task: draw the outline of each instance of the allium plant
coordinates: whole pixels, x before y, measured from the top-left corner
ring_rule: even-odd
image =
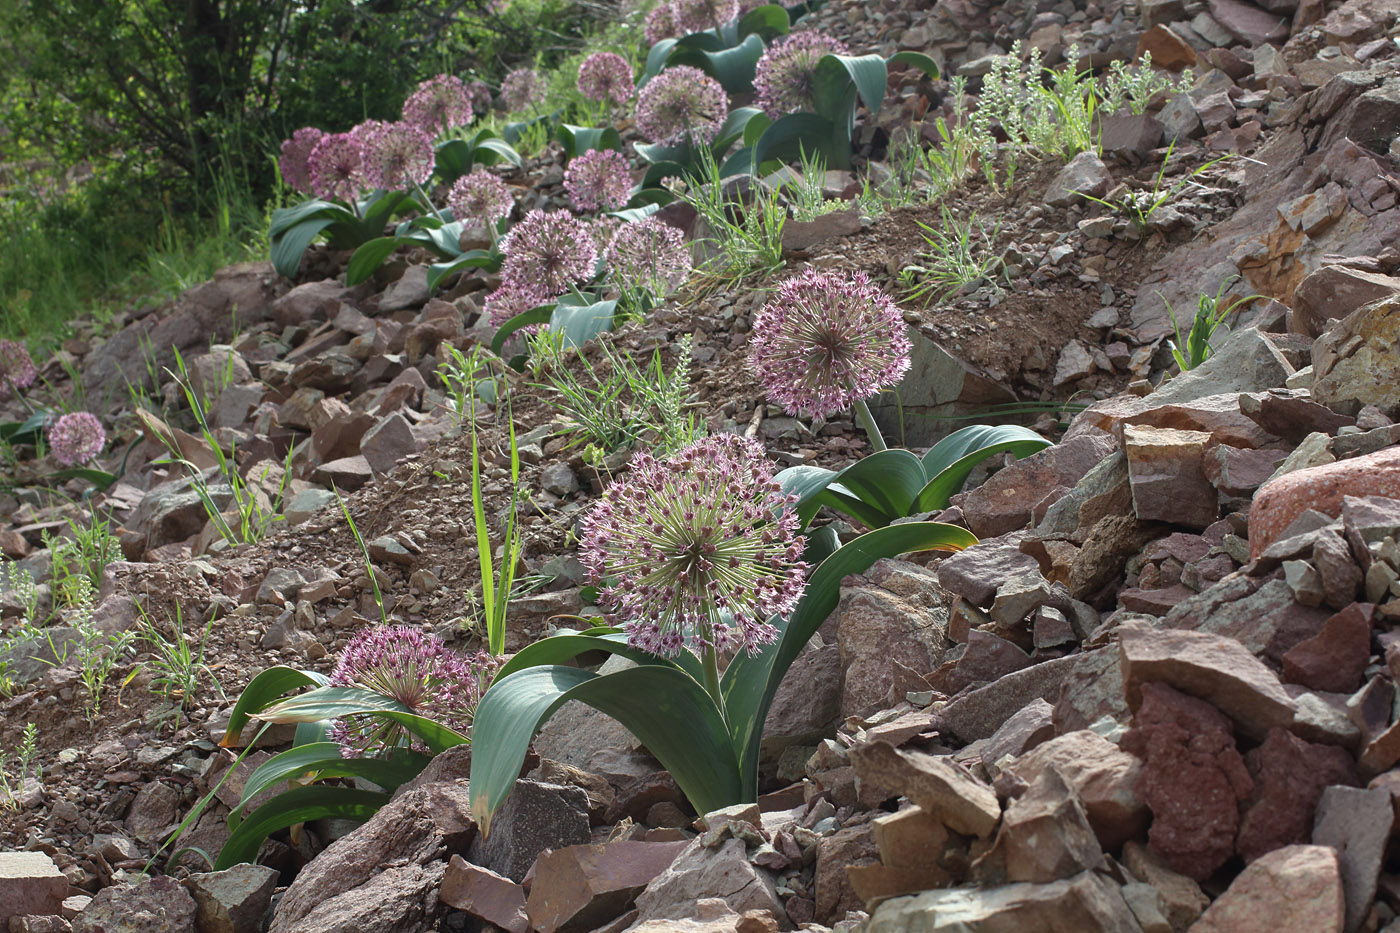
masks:
[[[644,39],[649,46],[654,45],[664,39],[676,37],[677,29],[673,7],[668,3],[663,2],[658,4],[647,16],[644,22]]]
[[[877,450],[885,447],[864,400],[883,389],[896,385],[910,367],[911,345],[902,316],[892,298],[872,284],[864,272],[841,273],[809,269],[784,282],[753,320],[750,364],[771,400],[798,416],[825,417],[854,406]]]
[[[360,191],[365,187],[362,173],[363,153],[363,144],[361,136],[353,132],[326,135],[314,146],[307,160],[308,183],[312,193],[319,198],[326,200],[338,200],[353,204]]]
[[[14,394],[33,385],[37,378],[37,369],[27,349],[21,344],[8,340],[0,340],[0,401],[4,401]]]
[[[734,19],[738,14],[739,7],[738,0],[672,0],[673,15],[677,30],[682,35],[700,32],[715,28]]]
[[[764,52],[757,65],[753,85],[757,103],[772,120],[793,112],[812,112],[816,109],[812,94],[816,65],[827,54],[847,55],[848,48],[837,39],[813,31],[802,31],[778,39]]]
[[[778,637],[770,618],[790,612],[800,597],[807,568],[800,560],[802,544],[795,534],[798,520],[771,467],[758,443],[735,435],[716,435],[690,445],[663,462],[642,451],[633,458],[628,476],[612,484],[583,522],[581,560],[598,589],[606,620],[627,630],[630,643],[657,655],[675,656],[687,645],[714,663],[716,654],[744,648],[752,655]]]
[[[655,298],[660,299],[684,282],[692,268],[691,255],[680,230],[653,217],[647,217],[640,220],[623,224],[614,235],[605,253],[605,265],[624,291],[646,290]]]
[[[500,663],[484,651],[468,657],[445,646],[441,640],[404,626],[379,626],[361,631],[346,645],[329,680],[333,687],[358,687],[397,701],[413,714],[432,719],[462,734],[469,733],[475,708]],[[368,712],[337,719],[331,738],[341,745],[344,757],[357,757],[403,747],[427,752],[427,748],[400,723]]]
[[[630,195],[632,184],[629,166],[625,157],[615,149],[592,149],[570,161],[564,177],[564,186],[570,195],[573,208],[578,211],[615,210],[625,205]]]
[[[632,66],[621,55],[610,52],[599,52],[587,57],[580,67],[576,87],[584,97],[590,100],[620,105],[625,103],[635,91]]]
[[[543,81],[535,70],[528,68],[519,68],[508,73],[501,85],[500,94],[508,112],[514,112],[526,110],[543,100],[545,90]]]
[[[309,160],[312,150],[327,135],[319,129],[307,126],[297,130],[281,144],[279,160],[279,169],[284,182],[294,190],[304,193],[312,193]]]
[[[419,127],[405,122],[378,124],[363,133],[363,176],[368,186],[390,190],[421,186],[431,177],[434,167],[434,154],[432,138]]]
[[[728,113],[727,96],[718,81],[694,67],[681,65],[666,69],[650,81],[640,92],[636,112],[636,124],[639,131],[654,144],[673,145],[688,141],[693,144],[710,143],[716,136]]]
[[[453,128],[467,125],[472,121],[474,113],[468,90],[460,78],[447,74],[440,74],[419,84],[415,91],[407,99],[403,107],[403,120],[421,129],[431,137],[435,137]]]
[[[546,303],[557,297],[557,294],[548,294],[527,282],[523,283],[507,281],[486,297],[483,308],[492,326],[499,327],[511,319],[531,309]],[[538,326],[532,325],[523,330],[529,334],[538,330]]]
[[[74,467],[90,461],[100,453],[106,444],[106,435],[101,423],[95,415],[85,411],[64,414],[47,428],[47,440],[55,460],[64,467]]]
[[[586,224],[566,211],[533,210],[513,227],[500,244],[504,257],[501,276],[506,282],[530,285],[552,296],[562,295],[572,286],[586,281],[593,276],[597,250]]]
[[[490,86],[484,81],[480,79],[474,79],[466,86],[470,103],[476,114],[484,115],[490,112],[492,103],[492,92]]]
[[[466,224],[481,224],[486,226],[494,242],[497,235],[496,230],[498,222],[509,215],[514,206],[514,199],[508,187],[499,177],[483,168],[479,167],[455,181],[446,200],[457,219]]]

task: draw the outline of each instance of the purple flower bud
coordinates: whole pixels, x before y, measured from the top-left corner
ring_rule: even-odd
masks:
[[[672,13],[677,30],[682,35],[711,30],[718,24],[727,23],[738,15],[738,0],[671,0]]]
[[[596,254],[596,247],[586,224],[566,211],[547,212],[535,209],[511,229],[500,245],[505,257],[501,275],[506,282],[528,284],[539,292],[552,296],[562,295],[572,285],[584,282],[593,277]]]
[[[417,126],[403,122],[384,124],[380,123],[364,131],[362,176],[369,187],[393,190],[424,184],[432,175],[435,160],[432,138]]]
[[[313,148],[308,159],[309,186],[313,194],[322,199],[352,202],[364,187],[362,172],[363,152],[363,143],[360,135],[354,132],[324,135]]]
[[[501,85],[500,94],[508,112],[512,112],[525,110],[543,100],[545,92],[543,81],[537,72],[528,68],[519,68],[508,73]]]
[[[647,16],[644,22],[644,37],[647,44],[651,46],[664,39],[676,37],[678,33],[673,10],[670,4],[664,2],[658,4]]]
[[[651,217],[623,224],[614,235],[605,253],[605,264],[614,278],[627,290],[644,289],[659,299],[684,282],[692,268],[690,251],[678,229]]]

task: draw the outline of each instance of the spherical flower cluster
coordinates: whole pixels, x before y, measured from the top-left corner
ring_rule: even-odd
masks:
[[[648,14],[644,22],[644,37],[649,47],[664,39],[674,37],[678,34],[673,9],[669,3],[660,3]]]
[[[283,142],[280,149],[279,166],[281,175],[285,183],[295,190],[304,193],[311,193],[311,179],[308,162],[312,151],[326,134],[314,127],[304,127],[295,131],[292,136]]]
[[[464,734],[469,731],[476,706],[500,663],[484,651],[469,657],[446,647],[439,639],[404,626],[381,626],[362,630],[346,645],[330,678],[331,685],[360,687],[400,702],[412,712],[438,722]],[[361,714],[337,720],[331,739],[341,744],[344,757],[356,757],[395,747],[411,747],[421,751],[427,751],[402,725],[372,714]]]
[[[570,196],[574,209],[579,211],[614,210],[623,206],[629,198],[632,186],[629,166],[625,157],[618,151],[611,149],[592,149],[570,161],[564,177],[564,185]]]
[[[21,344],[8,340],[0,340],[0,401],[6,400],[13,394],[34,384],[37,378],[37,369],[27,349]]]
[[[481,79],[474,79],[466,86],[470,103],[475,113],[480,114],[486,114],[491,110],[492,100],[492,92],[489,85]]]
[[[539,288],[529,283],[504,281],[501,286],[486,297],[484,304],[484,311],[493,327],[498,327],[513,318],[531,309],[552,301],[557,295],[546,294]],[[538,330],[538,326],[533,325],[522,329],[529,334]]]
[[[716,435],[694,443],[663,462],[644,452],[632,458],[629,476],[612,484],[584,521],[581,558],[592,582],[600,585],[599,600],[606,619],[627,629],[630,643],[655,654],[675,656],[686,643],[696,648],[757,650],[778,637],[770,618],[792,611],[801,595],[807,567],[802,561],[794,499],[784,495],[759,444],[736,435]]]
[[[847,54],[848,48],[838,40],[815,32],[803,31],[779,39],[764,52],[758,63],[753,84],[757,103],[773,120],[793,112],[812,112],[816,109],[812,94],[816,64],[827,54]]]
[[[501,84],[500,94],[508,113],[525,110],[542,100],[544,96],[544,84],[538,73],[532,69],[522,68],[509,72]]]
[[[440,74],[419,84],[416,90],[406,100],[403,109],[403,121],[416,126],[434,138],[446,129],[468,125],[473,118],[473,108],[465,84],[454,75]]]
[[[798,416],[828,416],[899,382],[909,368],[912,345],[905,332],[905,323],[893,300],[871,283],[868,276],[860,272],[845,274],[809,269],[782,283],[774,297],[765,304],[753,321],[750,364],[772,400]]]
[[[85,411],[64,414],[47,428],[47,440],[56,462],[65,467],[73,467],[88,462],[99,454],[106,444],[106,435],[101,423],[95,415]]]
[[[674,0],[671,4],[677,31],[682,35],[706,31],[714,28],[718,24],[727,23],[738,15],[738,0]]]
[[[459,178],[453,185],[447,197],[447,202],[456,219],[468,224],[493,225],[510,213],[514,205],[514,199],[509,189],[499,177],[483,168],[479,167],[473,171]]]
[[[369,187],[389,190],[407,187],[411,184],[423,185],[431,176],[434,168],[434,152],[432,138],[419,127],[403,122],[378,124],[364,133],[362,176]]]
[[[685,281],[692,268],[691,256],[680,230],[652,217],[621,225],[605,252],[605,264],[622,287],[629,290],[644,289],[659,299]]]
[[[307,161],[310,190],[316,197],[329,200],[353,201],[362,189],[363,142],[356,132],[325,135],[313,148]]]
[[[666,69],[649,82],[640,92],[636,114],[636,124],[639,131],[653,143],[669,145],[682,142],[689,138],[699,143],[708,143],[713,140],[728,113],[727,96],[718,81],[696,68],[682,65]]]
[[[599,52],[588,57],[580,67],[576,87],[585,98],[595,101],[605,101],[616,104],[624,104],[634,93],[633,71],[627,60],[620,55],[610,52]]]
[[[551,296],[561,295],[572,285],[586,281],[593,277],[597,251],[586,224],[566,211],[533,210],[513,227],[500,244],[504,257],[502,276],[505,281],[520,284],[529,283],[538,291]]]

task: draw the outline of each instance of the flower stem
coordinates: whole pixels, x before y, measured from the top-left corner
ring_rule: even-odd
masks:
[[[705,681],[704,685],[706,690],[711,696],[723,718],[725,708],[720,686],[717,658],[714,646],[708,646],[702,653],[702,664]]]
[[[854,403],[855,416],[865,431],[872,447],[876,451],[885,451],[887,447],[874,418],[865,400],[861,399]]]
[[[441,222],[445,225],[447,222],[437,207],[433,204],[431,199],[421,185],[417,182],[413,180],[413,186],[427,207],[437,218]]]

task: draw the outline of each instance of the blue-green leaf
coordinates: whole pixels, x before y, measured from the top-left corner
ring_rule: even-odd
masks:
[[[766,42],[770,42],[778,36],[787,34],[791,27],[791,17],[786,9],[776,4],[768,4],[748,11],[739,18],[737,25],[737,36],[741,39],[751,34],[757,34]]]
[[[274,704],[251,715],[263,721],[284,723],[315,722],[365,714],[392,720],[423,740],[430,750],[436,753],[468,742],[469,738],[436,721],[414,714],[403,703],[378,693],[358,687],[324,686]]]
[[[949,499],[959,491],[974,467],[986,458],[1010,451],[1018,459],[1050,446],[1050,442],[1029,429],[1018,425],[973,425],[961,429],[944,438],[923,456],[922,464],[929,483],[920,491],[915,504],[917,511],[929,511],[946,507]]]
[[[241,821],[241,811],[256,797],[282,781],[299,780],[321,780],[340,777],[358,777],[369,781],[390,793],[419,774],[431,760],[430,756],[404,748],[390,750],[384,757],[368,756],[346,758],[341,755],[341,746],[334,742],[317,742],[296,747],[280,753],[262,764],[247,778],[238,804],[230,815],[231,826]]]
[[[299,268],[304,253],[316,236],[336,221],[334,219],[321,216],[315,216],[282,230],[271,238],[271,259],[276,272],[288,278],[295,276]]]
[[[936,62],[931,57],[924,53],[913,51],[903,51],[892,55],[887,61],[891,63],[901,63],[908,64],[921,71],[930,79],[937,80],[940,76],[940,70]]]
[[[617,130],[611,127],[586,127],[562,124],[557,134],[568,159],[572,159],[589,151],[597,149],[623,151],[623,146],[620,135]]]
[[[666,66],[689,65],[698,68],[717,80],[728,93],[735,94],[751,91],[757,64],[764,51],[764,41],[756,34],[746,36],[736,47],[712,51],[701,48],[697,44],[688,45],[686,41],[696,37],[687,37],[671,52]]]
[[[549,330],[562,334],[565,347],[579,347],[597,335],[612,328],[617,309],[617,299],[611,299],[581,306],[569,304],[562,300],[557,304],[548,324]]]
[[[252,715],[272,704],[291,691],[303,687],[320,687],[329,683],[329,678],[317,672],[297,669],[279,665],[264,670],[255,676],[242,691],[232,710],[224,739],[219,743],[224,747],[236,747],[242,731]]]
[[[295,825],[325,818],[337,818],[360,822],[367,820],[391,800],[388,794],[337,786],[314,785],[289,790],[260,807],[234,829],[225,843],[213,870],[221,871],[255,859],[263,841],[273,832]]]
[[[434,291],[449,274],[471,268],[480,268],[492,271],[498,270],[501,260],[500,254],[493,251],[476,249],[464,252],[455,258],[447,261],[433,264],[428,268],[427,285],[430,291]]]
[[[347,285],[356,285],[370,278],[397,248],[404,242],[403,237],[391,236],[371,240],[358,247],[348,263],[346,275]]]
[[[507,320],[496,332],[491,341],[492,352],[499,356],[502,352],[505,343],[512,335],[523,328],[535,325],[548,325],[556,306],[555,302],[533,308]]]

